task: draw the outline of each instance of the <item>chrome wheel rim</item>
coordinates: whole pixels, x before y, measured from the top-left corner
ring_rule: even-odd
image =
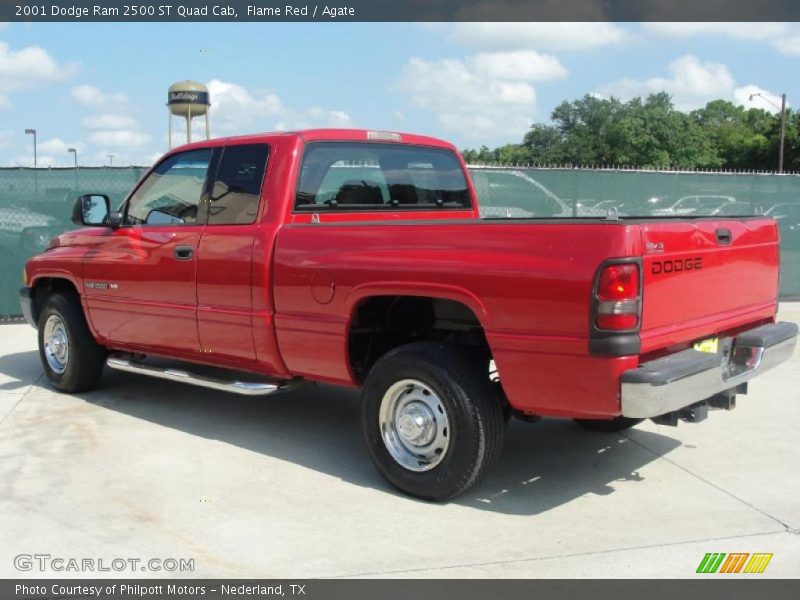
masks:
[[[426,384],[414,379],[406,379],[397,382],[387,389],[381,401],[379,416],[379,423],[382,439],[389,453],[398,464],[411,471],[418,472],[427,471],[437,466],[446,455],[451,435],[449,420],[446,407],[437,394]]]
[[[50,369],[59,374],[63,373],[67,368],[69,360],[69,336],[66,328],[60,317],[56,315],[51,315],[46,321],[43,333],[44,354],[47,362]]]

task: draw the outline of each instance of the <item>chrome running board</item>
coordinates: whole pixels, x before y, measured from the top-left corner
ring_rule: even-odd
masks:
[[[285,390],[291,386],[291,382],[276,381],[272,382],[254,382],[230,381],[197,375],[184,370],[172,368],[165,368],[143,364],[120,355],[110,355],[106,362],[107,366],[113,369],[173,381],[184,383],[216,390],[229,392],[241,395],[253,396],[266,395]]]

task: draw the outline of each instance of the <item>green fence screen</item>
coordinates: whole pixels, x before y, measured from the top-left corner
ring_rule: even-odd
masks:
[[[675,215],[708,214],[722,216],[766,214],[778,219],[781,232],[781,296],[800,298],[800,176],[767,174],[672,172],[599,169],[498,167],[470,167],[485,218],[566,217],[607,217],[617,215]],[[146,171],[144,167],[39,169],[17,168],[0,169],[0,317],[19,314],[17,291],[21,285],[22,266],[27,257],[44,249],[54,235],[73,227],[70,218],[74,198],[83,193],[104,193],[111,197],[115,207]]]

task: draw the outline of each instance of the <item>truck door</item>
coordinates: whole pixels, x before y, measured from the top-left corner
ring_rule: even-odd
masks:
[[[241,144],[225,146],[213,178],[208,203],[208,221],[200,239],[197,276],[198,328],[200,342],[204,356],[237,361],[256,361],[253,300],[254,286],[254,244],[260,225],[258,221],[259,205],[269,150],[267,144]]]
[[[192,150],[168,156],[146,177],[126,203],[123,226],[111,232],[107,241],[87,254],[84,264],[85,292],[89,316],[98,333],[112,344],[194,353],[200,350],[196,319],[197,307],[196,284],[197,254],[204,218],[199,214],[213,152],[211,148]]]

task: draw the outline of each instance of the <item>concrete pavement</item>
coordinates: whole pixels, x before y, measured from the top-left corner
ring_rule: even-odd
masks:
[[[586,432],[568,421],[545,420],[537,424],[511,423],[500,464],[484,482],[451,504],[429,504],[398,495],[381,478],[370,462],[360,436],[357,394],[324,386],[311,386],[274,398],[250,399],[107,370],[99,390],[78,396],[56,394],[43,380],[33,330],[26,325],[2,325],[0,335],[0,577],[41,576],[360,577],[692,577],[705,552],[770,552],[775,555],[762,577],[800,577],[800,450],[796,441],[800,410],[800,356],[754,381],[734,412],[715,411],[702,423],[669,428],[647,422],[621,435]],[[37,553],[66,558],[194,559],[194,572],[44,573],[14,569],[14,556]],[[800,322],[800,303],[783,305],[782,316]]]

